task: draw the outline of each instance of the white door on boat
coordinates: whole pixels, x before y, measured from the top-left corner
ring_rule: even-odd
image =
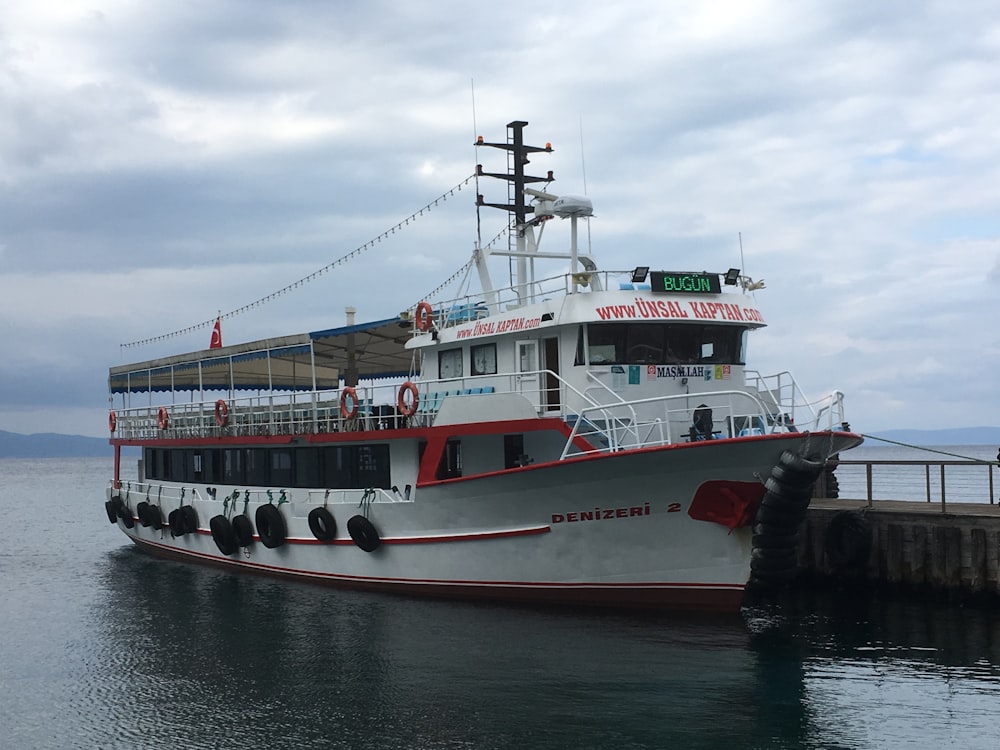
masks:
[[[520,393],[528,399],[537,410],[541,405],[540,392],[539,355],[538,340],[524,340],[516,342],[517,365],[516,386]]]

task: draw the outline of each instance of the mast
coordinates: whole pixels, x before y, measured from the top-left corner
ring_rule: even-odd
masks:
[[[548,183],[554,180],[553,171],[548,171],[546,177],[525,175],[525,165],[529,164],[528,154],[542,152],[549,153],[553,150],[549,142],[543,147],[524,145],[523,129],[529,124],[525,121],[513,121],[507,124],[508,136],[506,143],[485,142],[479,135],[475,146],[485,146],[506,150],[508,154],[508,170],[506,174],[484,172],[481,164],[477,164],[477,175],[504,180],[508,183],[508,202],[504,204],[486,202],[481,194],[477,196],[477,205],[505,210],[512,214],[508,252],[497,252],[493,254],[515,256],[517,261],[517,271],[515,285],[519,306],[529,302],[529,288],[534,282],[533,274],[534,266],[532,258],[530,275],[528,261],[537,250],[533,230],[534,226],[550,218],[552,214],[538,214],[529,223],[527,215],[536,213],[535,207],[525,204],[525,189],[528,184],[541,182]],[[486,263],[486,252],[477,254],[477,263]],[[512,240],[515,244],[514,248],[509,247]],[[484,268],[480,268],[480,275],[484,274]]]

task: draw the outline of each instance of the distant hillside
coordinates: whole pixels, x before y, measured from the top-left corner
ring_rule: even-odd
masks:
[[[113,450],[106,438],[99,438],[51,433],[23,434],[8,432],[0,430],[0,458],[37,458],[104,457],[113,456]]]

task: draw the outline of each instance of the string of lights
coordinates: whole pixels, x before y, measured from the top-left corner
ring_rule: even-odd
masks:
[[[184,335],[213,326],[217,319],[230,319],[265,304],[317,278],[352,259],[361,255],[416,220],[448,200],[475,178],[472,174],[461,182],[407,217],[369,241],[336,260],[300,279],[264,297],[208,320],[168,333],[119,345],[122,350],[146,345]]]
[[[466,273],[475,260],[475,253],[468,261],[448,278],[432,291],[422,297],[421,300],[427,300],[432,299],[439,293],[448,287]],[[509,232],[506,227],[490,240],[485,247],[490,247]],[[414,309],[420,300],[409,306]]]

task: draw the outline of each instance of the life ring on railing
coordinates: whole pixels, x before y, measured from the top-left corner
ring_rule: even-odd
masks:
[[[430,330],[432,324],[433,310],[430,304],[426,301],[422,301],[416,305],[415,318],[415,324],[417,329],[424,332]]]
[[[117,424],[117,417],[116,412],[112,409],[109,413],[108,422],[109,429],[113,434],[116,430]]]
[[[170,420],[168,411],[165,406],[161,406],[158,411],[158,426],[160,430],[164,430],[168,429]]]
[[[353,419],[357,416],[359,407],[359,401],[355,388],[348,386],[343,389],[340,398],[340,410],[341,416],[345,419]],[[348,407],[348,399],[350,399],[350,407]]]
[[[214,415],[216,423],[219,427],[223,427],[227,426],[229,419],[229,411],[228,404],[222,399],[216,400]]]
[[[417,410],[419,403],[419,392],[417,386],[411,381],[407,381],[401,385],[398,393],[397,402],[397,406],[400,414],[406,417],[412,416]],[[411,402],[408,405],[405,397],[408,392],[413,396]]]

